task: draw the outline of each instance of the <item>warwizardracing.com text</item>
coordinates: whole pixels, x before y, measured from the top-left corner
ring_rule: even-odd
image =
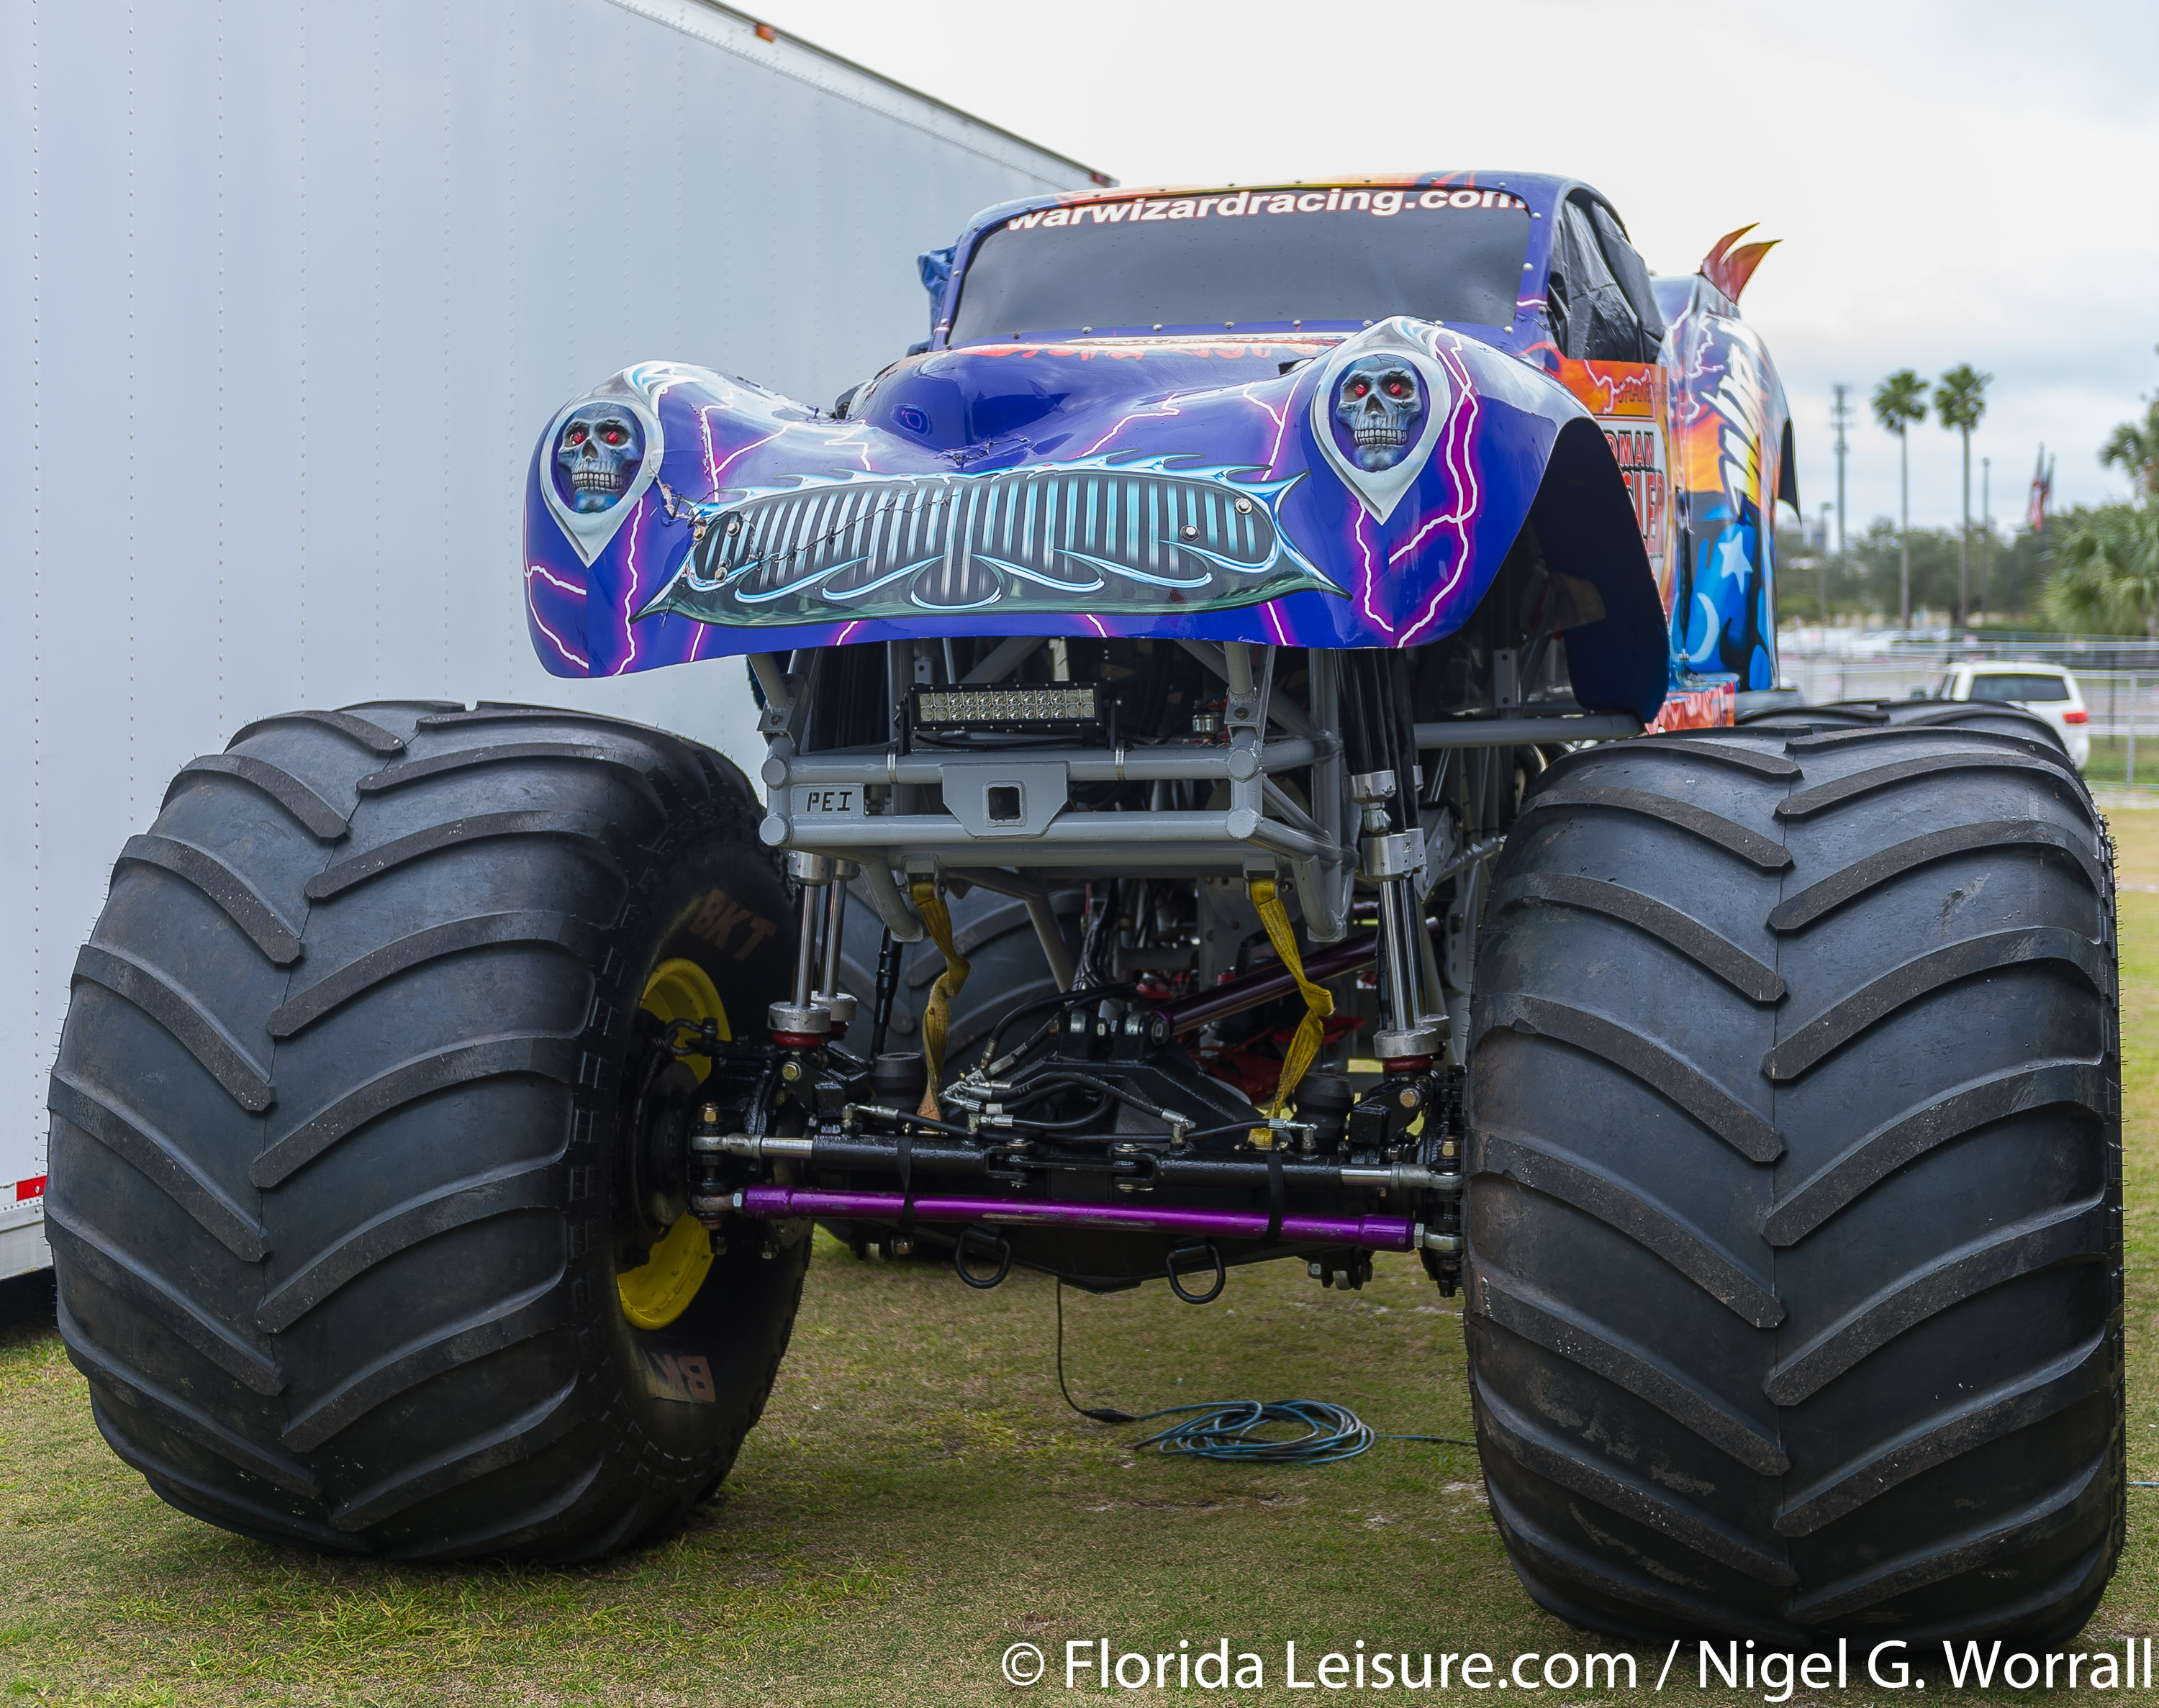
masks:
[[[1834,1648],[1808,1654],[1761,1649],[1751,1640],[1672,1643],[1653,1680],[1647,1675],[1654,1661],[1623,1651],[1492,1653],[1411,1651],[1358,1640],[1347,1647],[1319,1649],[1287,1641],[1274,1660],[1255,1650],[1233,1651],[1230,1639],[1180,1643],[1172,1650],[1122,1651],[1105,1638],[1075,1638],[1063,1644],[1062,1682],[1064,1689],[1203,1691],[1279,1687],[1320,1692],[1449,1690],[1741,1690],[1775,1705],[1790,1700],[1796,1690],[1967,1689],[1991,1687],[2150,1691],[2153,1680],[2153,1639],[2123,1638],[2117,1648],[2032,1654],[1993,1641],[1917,1644],[1891,1638],[1859,1645],[1839,1638]],[[1006,1648],[1000,1669],[1006,1683],[1023,1688],[1055,1679],[1055,1671],[1041,1647],[1022,1641]]]

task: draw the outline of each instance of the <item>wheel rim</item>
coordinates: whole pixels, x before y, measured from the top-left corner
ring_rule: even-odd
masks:
[[[710,1241],[703,1227],[694,1217],[686,1214],[678,1219],[639,1268],[618,1274],[618,1290],[625,1317],[634,1327],[648,1331],[665,1328],[682,1314],[697,1294],[712,1263]]]
[[[679,1317],[696,1297],[712,1263],[710,1241],[702,1224],[687,1214],[678,1218],[651,1249],[644,1265],[617,1274],[617,1288],[625,1317],[634,1327],[648,1331],[664,1328]],[[639,1007],[664,1023],[681,1019],[697,1026],[713,1021],[722,1040],[733,1038],[725,1006],[711,979],[699,965],[677,957],[659,964],[648,980]],[[701,1079],[712,1071],[710,1058],[695,1055],[684,1059]]]
[[[686,959],[675,958],[661,962],[652,972],[640,999],[639,1007],[664,1022],[681,1019],[700,1026],[707,1020],[716,1021],[719,1038],[730,1041],[733,1036],[726,1008],[715,985],[702,966]],[[684,1058],[702,1079],[712,1071],[712,1061],[703,1055]]]

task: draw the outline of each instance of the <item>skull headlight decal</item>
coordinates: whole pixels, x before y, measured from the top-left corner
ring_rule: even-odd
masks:
[[[643,499],[655,483],[665,458],[666,433],[656,406],[670,387],[687,382],[724,387],[727,382],[705,370],[673,364],[643,363],[624,370],[566,406],[555,416],[535,453],[537,494],[584,565],[592,566],[622,529],[643,513]]]
[[[565,504],[581,515],[608,510],[620,502],[644,459],[644,430],[636,416],[619,403],[604,401],[586,405],[574,411],[559,428],[554,455],[558,493]]]
[[[1338,440],[1343,450],[1362,470],[1375,471],[1391,468],[1404,459],[1416,437],[1427,408],[1425,390],[1416,371],[1405,360],[1386,356],[1368,356],[1354,362],[1344,373],[1337,384],[1333,417],[1340,430]]]
[[[1395,316],[1347,339],[1319,362],[1309,406],[1310,429],[1320,456],[1374,517],[1385,523],[1426,468],[1457,401],[1455,386],[1436,355],[1435,339],[1442,335],[1435,325]]]

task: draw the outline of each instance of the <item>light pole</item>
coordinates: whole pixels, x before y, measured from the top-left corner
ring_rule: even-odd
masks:
[[[1821,544],[1818,563],[1819,595],[1818,617],[1820,626],[1825,631],[1829,623],[1828,599],[1829,568],[1828,554],[1829,521],[1831,505],[1825,500],[1822,505]]]

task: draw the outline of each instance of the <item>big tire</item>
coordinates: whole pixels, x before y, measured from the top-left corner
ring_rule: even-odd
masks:
[[[484,1554],[560,1560],[595,1556],[676,1516],[723,1477],[768,1395],[799,1301],[808,1245],[738,1244],[714,1260],[636,1110],[685,1071],[653,1056],[660,1021],[712,1017],[740,1037],[787,981],[792,938],[785,888],[756,837],[757,806],[739,773],[718,755],[653,730],[541,707],[389,703],[270,718],[181,771],[150,831],[127,844],[91,942],[81,952],[54,1077],[48,1226],[55,1253],[60,1328],[106,1441],[172,1505],[236,1532],[316,1547],[437,1560]]]
[[[1800,1648],[1831,1639],[1991,1636],[2037,1648],[2073,1636],[2099,1598],[2122,1543],[2125,1511],[2116,979],[2110,849],[2084,786],[2058,752],[2011,736],[1926,726],[1812,732],[1747,729],[1643,738],[1571,756],[1540,781],[1494,874],[1472,1022],[1468,1322],[1478,1432],[1490,1502],[1519,1576],[1536,1601],[1576,1623],[1633,1637],[1716,1633]]]
[[[2006,702],[1907,700],[1836,701],[1819,706],[1784,705],[1741,716],[1737,723],[1749,730],[1782,729],[1801,733],[1875,727],[1923,727],[1981,729],[2037,742],[2064,755],[2068,751],[2058,732],[2043,717]]]

